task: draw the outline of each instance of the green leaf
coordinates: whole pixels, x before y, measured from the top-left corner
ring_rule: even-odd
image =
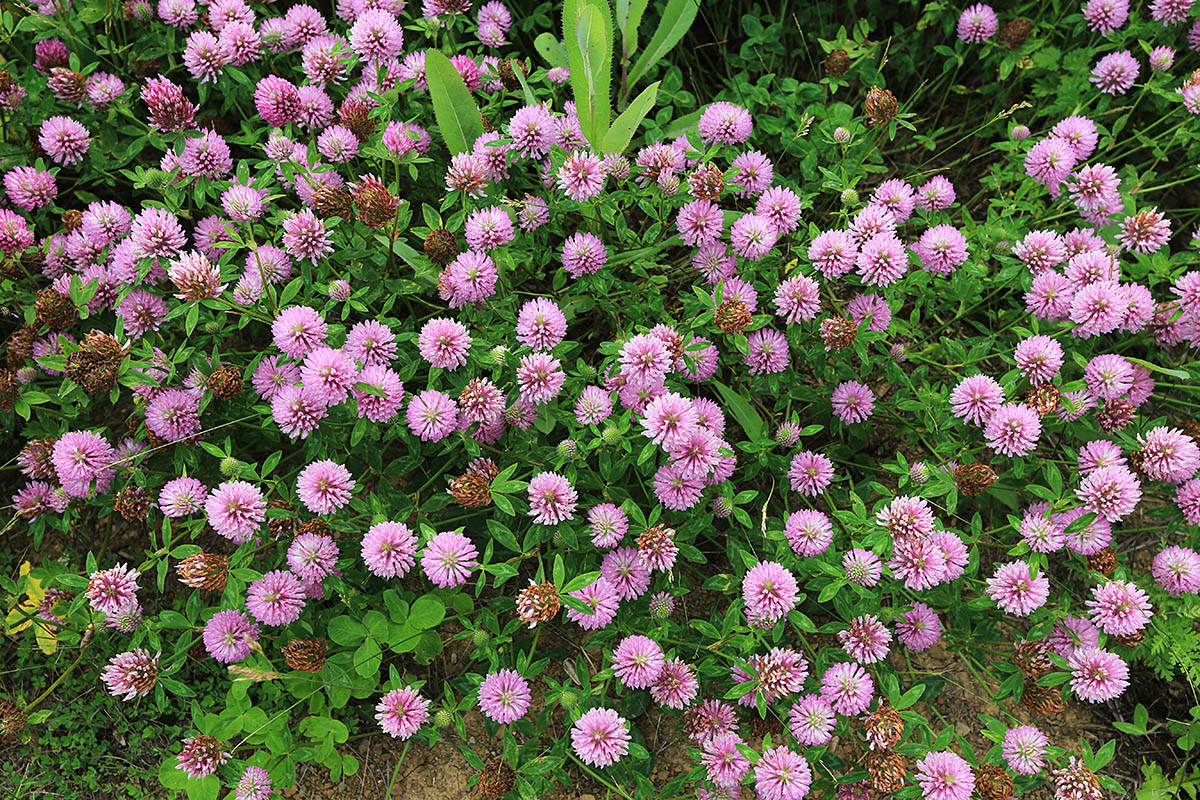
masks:
[[[718,381],[713,381],[725,404],[743,429],[750,441],[757,441],[764,437],[765,424],[761,417],[751,404],[739,394],[726,385]]]
[[[382,652],[379,644],[373,639],[368,638],[364,640],[355,652],[353,660],[355,670],[361,676],[366,677],[376,674],[380,667],[382,659]]]
[[[563,8],[564,42],[569,60],[570,79],[582,132],[595,151],[600,152],[602,143],[609,127],[611,108],[612,25],[607,4],[604,0],[569,0]]]
[[[616,0],[616,9],[617,25],[622,34],[623,56],[626,60],[638,50],[638,30],[645,10],[648,4],[648,0]]]
[[[388,395],[381,389],[371,384],[359,381],[354,384],[354,388],[363,393],[379,397],[385,397]]]
[[[916,703],[922,696],[926,688],[925,684],[917,684],[904,693],[899,699],[895,705],[897,709],[905,709]]]
[[[366,635],[366,631],[363,625],[349,616],[342,615],[329,620],[327,631],[330,639],[339,645],[348,646],[353,646],[359,643]]]
[[[430,629],[436,627],[445,617],[446,610],[442,601],[432,595],[424,595],[416,600],[412,605],[407,623],[419,629]]]
[[[621,153],[627,148],[634,134],[655,103],[660,82],[655,82],[642,91],[639,95],[616,119],[604,137],[601,150],[605,153]]]
[[[701,0],[669,0],[659,24],[647,47],[635,63],[628,76],[627,85],[631,87],[653,66],[660,62],[669,51],[680,41],[690,28],[697,14]]]
[[[566,50],[561,42],[552,33],[544,32],[535,37],[534,48],[551,67],[569,68],[569,58]]]
[[[483,132],[483,125],[479,110],[464,82],[447,57],[439,51],[430,49],[426,53],[426,69],[427,81],[437,123],[452,154],[458,154],[470,151],[476,140]]]
[[[1084,530],[1094,522],[1097,516],[1094,512],[1087,512],[1069,523],[1063,531],[1067,534],[1072,534],[1080,532]]]
[[[573,592],[591,585],[600,577],[601,573],[597,571],[593,571],[578,575],[571,579],[560,591],[563,593],[568,593]]]
[[[1158,372],[1186,381],[1192,380],[1191,374],[1184,370],[1166,367],[1130,356],[1122,356],[1129,362],[1143,367],[1152,372]]]
[[[527,105],[537,105],[536,97],[529,86],[523,69],[518,67],[513,69],[514,76],[516,77],[521,87],[524,99]]]
[[[185,785],[185,789],[189,800],[216,800],[220,792],[221,785],[220,780],[216,775],[209,775],[202,779],[189,779]]]

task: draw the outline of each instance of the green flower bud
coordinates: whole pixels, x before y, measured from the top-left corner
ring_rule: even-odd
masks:
[[[452,724],[454,719],[453,714],[449,711],[444,709],[440,709],[433,714],[433,722],[435,727],[443,729],[448,727]]]
[[[235,477],[239,475],[241,471],[241,465],[239,461],[232,457],[224,457],[220,463],[220,471],[223,476],[228,477]]]
[[[567,689],[563,691],[560,696],[559,701],[560,705],[565,709],[570,710],[576,707],[579,702],[579,696],[575,691]]]
[[[475,645],[480,646],[488,643],[491,638],[489,632],[481,628],[477,628],[472,635],[472,640]]]
[[[852,188],[846,188],[841,195],[841,201],[843,205],[850,206],[858,203],[859,198],[856,190]]]
[[[604,444],[611,446],[618,444],[621,440],[621,432],[614,426],[608,426],[602,431],[601,438]]]

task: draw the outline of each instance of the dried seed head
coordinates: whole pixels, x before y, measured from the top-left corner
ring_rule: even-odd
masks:
[[[997,34],[997,41],[1007,49],[1011,50],[1015,49],[1024,43],[1033,29],[1033,21],[1021,18],[1012,20],[1004,25]]]
[[[0,745],[15,743],[19,741],[26,727],[27,717],[23,707],[7,699],[0,699]]]
[[[62,214],[61,218],[63,233],[69,234],[80,228],[82,224],[83,215],[81,210],[76,209],[69,209]]]
[[[37,290],[34,307],[35,315],[34,325],[38,328],[47,327],[52,331],[60,331],[65,330],[77,320],[78,314],[74,301],[67,295],[61,293],[50,287]]]
[[[349,190],[341,187],[336,187],[320,184],[313,189],[313,202],[315,211],[323,218],[338,217],[344,219],[350,219],[353,213],[353,198]]]
[[[874,750],[867,754],[864,765],[869,775],[869,783],[876,792],[886,795],[896,791],[904,785],[907,768],[907,763],[904,757],[890,750]]]
[[[1136,409],[1125,396],[1106,400],[1101,408],[1095,412],[1097,423],[1102,430],[1110,433],[1122,430],[1131,423],[1136,413]]]
[[[67,355],[66,360],[65,374],[89,394],[105,394],[115,387],[121,362],[124,358],[126,352],[115,338],[94,328],[86,336],[79,349]]]
[[[752,315],[746,304],[738,298],[731,298],[723,301],[716,311],[715,316],[715,324],[718,329],[730,335],[739,334],[752,322]]]
[[[229,558],[225,556],[201,551],[185,558],[176,566],[176,574],[180,581],[191,588],[217,592],[223,591],[227,582]]]
[[[885,701],[880,702],[875,711],[866,715],[863,721],[869,747],[873,750],[890,750],[900,741],[904,728],[904,722],[899,712],[889,702]]]
[[[80,107],[87,99],[86,88],[87,78],[79,73],[63,67],[55,67],[50,70],[48,81],[48,87],[56,97],[64,102]]]
[[[956,467],[953,472],[956,488],[963,494],[970,497],[975,497],[988,489],[997,479],[997,474],[991,466],[984,464],[963,464]]]
[[[696,168],[688,177],[689,192],[698,199],[703,199],[714,201],[718,199],[725,186],[725,180],[722,172],[715,164],[705,163]]]
[[[1049,646],[1045,640],[1020,641],[1014,645],[1013,662],[1027,679],[1034,682],[1054,669],[1054,665],[1049,656],[1050,650]]]
[[[12,410],[19,395],[21,384],[18,378],[16,371],[8,368],[0,368],[0,411],[7,412]]]
[[[477,508],[484,507],[490,504],[492,500],[491,489],[491,481],[499,474],[499,470],[490,459],[481,458],[474,461],[465,473],[451,481],[448,491],[462,506],[469,508]]]
[[[1025,398],[1025,405],[1038,413],[1040,417],[1045,417],[1057,411],[1061,404],[1061,391],[1052,384],[1043,384],[1027,391]]]
[[[865,103],[865,111],[868,126],[874,126],[886,124],[895,118],[898,112],[899,104],[896,97],[888,90],[873,86],[869,91]]]
[[[364,101],[353,98],[347,98],[342,103],[339,109],[339,121],[341,125],[349,129],[361,143],[370,138],[376,129],[376,120],[370,116],[371,109]]]
[[[854,345],[857,333],[857,326],[849,319],[839,316],[831,316],[822,321],[819,328],[820,335],[824,342],[827,351],[838,351]]]
[[[1062,699],[1058,687],[1041,686],[1031,681],[1027,677],[1024,687],[1021,703],[1031,710],[1043,716],[1049,716],[1062,711],[1065,707],[1065,703]]]
[[[1104,794],[1097,776],[1089,769],[1079,762],[1075,756],[1071,756],[1067,766],[1051,772],[1055,786],[1055,800],[1101,800]]]
[[[37,335],[35,329],[26,325],[21,325],[11,334],[6,346],[6,352],[7,362],[10,367],[18,367],[32,357],[32,347]]]
[[[841,49],[834,49],[826,58],[822,63],[827,74],[836,77],[843,75],[847,72],[851,65],[851,60],[847,52]]]
[[[528,73],[523,63],[517,59],[507,59],[500,62],[498,70],[498,75],[501,83],[506,90],[513,91],[520,89],[520,81],[517,75],[518,69],[522,77],[527,77]]]
[[[32,478],[44,480],[55,478],[57,473],[52,460],[52,451],[56,440],[51,438],[30,440],[24,447],[19,455],[17,460],[25,474]]]
[[[519,592],[515,602],[519,619],[531,628],[542,622],[547,622],[555,618],[561,608],[561,601],[558,588],[551,582],[535,584],[531,581],[529,586]]]
[[[288,501],[281,499],[274,499],[267,504],[267,510],[275,509],[288,512],[290,516],[284,517],[268,517],[267,521],[272,537],[277,540],[290,537],[294,535],[298,526],[298,520],[294,517],[295,509]]]
[[[337,538],[339,534],[328,523],[321,519],[314,518],[305,521],[299,524],[296,530],[296,536],[307,535],[326,536],[332,538]]]
[[[1001,767],[993,765],[985,765],[979,769],[976,775],[976,790],[984,800],[1008,800],[1013,797],[1014,789],[1014,783],[1012,777]]]
[[[143,487],[134,484],[130,484],[123,488],[115,497],[113,501],[113,508],[127,521],[134,522],[144,520],[151,504],[152,499],[148,491]]]
[[[365,175],[351,190],[355,213],[358,220],[372,229],[381,229],[393,222],[400,204],[399,199],[392,195],[380,180],[373,175]]]
[[[1116,551],[1112,546],[1108,546],[1097,552],[1091,555],[1087,556],[1087,565],[1089,569],[1098,572],[1107,577],[1111,577],[1114,573],[1117,566]]]
[[[674,563],[678,552],[678,547],[673,540],[677,531],[662,524],[658,524],[648,528],[641,533],[637,540],[637,548],[639,557],[646,566],[662,571],[669,570]]]
[[[430,231],[425,240],[424,245],[425,254],[438,266],[444,267],[450,263],[460,252],[455,234],[444,228],[438,228]]]
[[[319,672],[323,667],[326,661],[327,643],[324,639],[296,639],[290,641],[283,649],[283,653],[286,664],[293,669],[309,673]]]
[[[484,768],[481,774],[479,785],[481,794],[489,800],[498,800],[512,790],[515,785],[515,773],[511,766],[501,759],[493,759]]]
[[[222,366],[213,371],[209,378],[208,387],[218,399],[227,400],[238,396],[244,389],[241,370],[231,366]]]

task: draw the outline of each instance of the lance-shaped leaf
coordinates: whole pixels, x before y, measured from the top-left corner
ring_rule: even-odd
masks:
[[[534,39],[534,46],[539,55],[552,67],[569,68],[568,54],[562,43],[551,33],[543,32]]]
[[[627,83],[632,87],[652,67],[656,64],[681,40],[691,26],[698,12],[700,0],[670,0],[655,32],[646,48],[637,60],[628,76]]]
[[[638,97],[614,120],[602,143],[602,152],[607,153],[621,153],[627,148],[637,129],[654,105],[656,99],[659,82],[655,82],[640,93]]]
[[[426,77],[437,123],[452,154],[468,152],[483,132],[483,124],[479,109],[459,74],[446,56],[437,50],[427,50],[426,55]]]
[[[570,77],[581,130],[593,149],[599,151],[609,127],[611,100],[612,25],[607,4],[601,0],[568,0],[564,7],[564,40],[570,63]]]
[[[616,9],[617,26],[622,35],[622,51],[625,59],[629,58],[638,50],[638,30],[645,10],[648,4],[648,0],[616,0],[615,11]]]

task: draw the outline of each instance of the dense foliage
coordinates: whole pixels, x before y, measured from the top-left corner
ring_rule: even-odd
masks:
[[[1165,730],[1182,754],[1200,738],[1200,706],[1155,711],[1127,699],[1139,681],[1200,681],[1199,402],[1200,286],[1191,182],[1200,156],[1200,22],[1190,0],[1102,0],[1018,7],[876,4],[861,19],[827,3],[733,13],[691,0],[569,0],[561,5],[443,0],[340,0],[334,8],[185,0],[48,1],[21,13],[2,12],[0,270],[7,295],[0,415],[11,437],[6,630],[18,666],[0,698],[0,742],[44,765],[47,742],[87,751],[87,732],[63,733],[54,690],[84,674],[113,712],[172,733],[156,777],[170,794],[262,800],[293,786],[305,764],[341,780],[361,767],[345,745],[352,736],[387,735],[415,748],[455,741],[485,797],[557,798],[581,783],[613,797],[906,798],[1003,800],[1048,786],[1057,800],[1085,800],[1128,788],[1104,773],[1122,736]],[[921,659],[941,653],[987,698],[970,716],[984,748],[948,721],[947,678]],[[1068,707],[1137,708],[1100,737],[1045,724]],[[687,741],[688,766],[663,777],[650,730]],[[466,719],[480,713],[497,749],[469,746]],[[63,758],[98,784],[104,771]]]

